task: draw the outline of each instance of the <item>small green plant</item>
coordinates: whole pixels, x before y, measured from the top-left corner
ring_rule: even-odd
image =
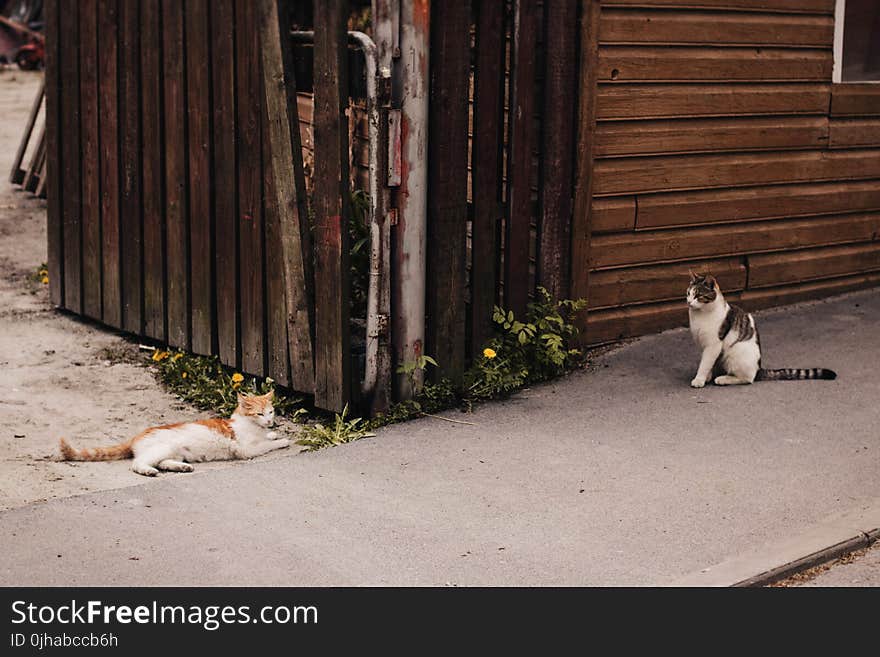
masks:
[[[512,312],[496,307],[493,314],[495,335],[464,377],[465,399],[473,401],[507,395],[524,386],[559,376],[579,365],[582,351],[572,346],[579,330],[572,322],[574,315],[586,307],[586,299],[554,301],[544,287],[539,287],[534,301],[529,304],[525,321],[518,320]]]
[[[513,312],[496,307],[493,314],[494,336],[465,373],[458,384],[444,378],[434,382],[426,382],[420,394],[413,399],[400,402],[371,421],[371,428],[403,421],[457,406],[469,408],[476,402],[507,396],[525,386],[559,376],[579,366],[582,356],[581,351],[573,346],[579,331],[573,323],[574,315],[586,307],[586,300],[569,300],[555,301],[544,288],[538,288],[535,300],[529,304],[525,321],[518,320]],[[437,366],[435,359],[423,356],[425,360],[402,364],[397,371],[411,376],[418,369],[424,369],[428,363]]]
[[[348,222],[350,242],[350,308],[351,316],[355,318],[366,318],[369,285],[370,245],[370,229],[369,225],[370,209],[370,197],[368,193],[362,190],[355,190],[351,195],[351,209]]]
[[[270,378],[261,379],[240,373],[223,366],[216,356],[200,356],[181,351],[168,350],[156,348],[150,357],[150,362],[156,366],[157,378],[173,393],[183,400],[203,410],[212,410],[227,417],[236,409],[238,392],[258,394],[274,393],[273,402],[277,415],[298,419],[306,411],[297,407],[303,402],[301,398],[286,396],[275,388],[274,381]]]
[[[370,425],[360,418],[346,419],[348,412],[348,406],[346,405],[341,415],[336,413],[332,425],[325,426],[319,423],[304,427],[302,431],[302,437],[294,443],[303,446],[303,451],[314,451],[326,447],[336,446],[364,438],[376,436],[368,430]]]
[[[395,371],[399,374],[404,374],[410,379],[410,383],[413,388],[417,388],[416,381],[416,371],[425,371],[429,364],[437,368],[437,363],[435,359],[430,356],[422,354],[413,361],[406,361],[400,365]]]

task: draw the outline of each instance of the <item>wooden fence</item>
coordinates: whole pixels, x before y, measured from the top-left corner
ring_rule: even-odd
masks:
[[[587,57],[595,50],[598,2],[517,0],[510,2],[476,1],[433,4],[431,40],[431,106],[429,163],[427,328],[426,353],[439,354],[440,374],[454,377],[462,372],[472,355],[478,354],[492,333],[492,308],[497,302],[522,317],[537,285],[559,298],[586,291],[585,284],[571,283],[571,254],[589,242],[588,213],[574,214],[575,197],[589,198],[592,64]],[[585,53],[586,67],[579,62],[579,53]],[[460,175],[467,168],[470,177]]]
[[[314,272],[301,184],[294,190],[293,175],[302,180],[297,111],[285,41],[267,42],[265,10],[276,3],[242,0],[105,0],[46,1],[46,70],[50,292],[54,304],[121,329],[202,354],[218,354],[224,363],[314,395],[317,406],[339,410],[355,396],[349,365],[349,324],[347,300],[348,251],[344,204],[348,196],[348,122],[339,121],[347,104],[345,2],[323,3],[321,33],[315,48],[315,66],[325,82],[316,92],[314,116]],[[263,84],[269,45],[278,56],[271,84]],[[290,181],[279,194],[278,182]],[[289,119],[287,131],[277,122]]]

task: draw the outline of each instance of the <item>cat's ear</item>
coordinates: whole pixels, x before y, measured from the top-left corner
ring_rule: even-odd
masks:
[[[237,392],[237,401],[239,406],[242,407],[244,406],[248,398],[248,396],[241,392]]]
[[[691,282],[695,282],[697,280],[698,276],[693,270],[689,268],[689,273],[691,281]]]

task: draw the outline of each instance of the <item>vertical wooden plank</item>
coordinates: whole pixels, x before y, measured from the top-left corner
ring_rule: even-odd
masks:
[[[501,203],[501,153],[504,118],[503,110],[504,84],[504,4],[495,0],[477,0],[475,66],[472,155],[472,197],[473,207],[471,281],[471,353],[476,356],[492,336],[492,311],[496,302],[499,273],[498,250],[498,230],[503,211]]]
[[[308,273],[311,251],[305,206],[305,192],[294,72],[286,28],[289,18],[278,0],[261,0],[260,5],[263,85],[265,94],[264,173],[266,185],[267,262],[269,371],[276,380],[308,393],[314,391],[314,367],[311,329],[313,316]]]
[[[511,75],[510,148],[508,195],[508,212],[504,258],[504,278],[505,306],[519,317],[524,316],[530,292],[529,280],[530,226],[532,213],[530,177],[532,169],[534,99],[534,76],[535,72],[534,53],[536,43],[537,11],[536,0],[515,0],[513,34],[512,70]]]
[[[203,355],[212,353],[214,326],[212,308],[214,254],[212,247],[211,167],[211,67],[209,11],[208,0],[187,0],[185,12],[186,19],[188,132],[189,136],[189,192],[190,264],[192,350]]]
[[[121,34],[120,45],[120,115],[122,131],[121,138],[121,240],[122,254],[121,259],[123,300],[122,313],[122,328],[138,334],[143,331],[143,237],[141,184],[140,75],[140,13],[139,0],[123,0],[120,9]]]
[[[98,100],[99,122],[99,150],[100,204],[102,252],[102,316],[105,323],[117,327],[122,327],[120,242],[119,167],[119,95],[118,72],[119,13],[117,0],[99,0],[97,5],[99,43],[98,62],[99,96]]]
[[[274,199],[277,193],[273,172],[269,126],[271,119],[267,115],[267,110],[264,106],[262,138],[263,147],[265,240],[266,244],[266,300],[267,340],[266,344],[267,360],[267,374],[284,386],[290,386],[290,358],[288,352],[288,330],[286,315],[285,287],[281,241],[283,236],[281,231],[278,211]]]
[[[576,298],[587,298],[589,284],[592,184],[593,148],[596,120],[598,49],[598,37],[600,18],[600,0],[580,0],[578,88],[577,134],[573,217],[571,231],[571,297]],[[576,322],[581,330],[581,340],[584,344],[589,338],[583,330],[587,321],[586,313],[582,313]]]
[[[349,238],[347,225],[349,193],[347,121],[344,112],[348,104],[346,28],[348,3],[343,0],[327,0],[315,17],[315,51],[314,55],[315,103],[313,128],[315,148],[314,186],[315,234],[315,362],[316,374],[315,405],[330,410],[341,411],[350,399],[349,290]]]
[[[569,293],[570,261],[570,230],[573,194],[573,145],[576,139],[577,129],[575,118],[576,94],[576,78],[570,72],[577,55],[577,0],[559,0],[544,4],[544,22],[546,38],[543,109],[542,114],[543,126],[541,151],[542,157],[539,189],[539,238],[537,278],[539,283],[555,298],[567,298]]]
[[[47,163],[46,167],[47,225],[47,244],[50,300],[53,305],[60,306],[63,302],[63,283],[64,279],[62,206],[63,200],[63,182],[61,168],[61,150],[62,144],[60,90],[60,0],[44,0],[45,60],[46,128]]]
[[[102,318],[100,203],[99,165],[98,69],[97,0],[83,0],[79,6],[80,20],[80,46],[82,145],[82,171],[83,313],[97,320]]]
[[[143,0],[141,8],[141,25],[142,35],[141,64],[142,70],[141,85],[143,148],[143,219],[144,283],[144,331],[147,336],[166,342],[165,312],[165,268],[164,255],[165,247],[164,194],[163,176],[164,162],[162,126],[163,104],[162,81],[162,27],[161,4],[156,0]]]
[[[465,310],[468,195],[466,170],[468,163],[468,98],[470,55],[470,1],[433,3],[430,40],[431,38],[432,60],[430,86],[428,201],[427,298],[427,352],[438,361],[437,374],[456,380],[465,371]]]
[[[239,155],[238,159],[239,203],[238,217],[240,240],[240,278],[242,369],[254,374],[263,374],[265,367],[265,314],[262,199],[262,162],[260,124],[262,108],[262,89],[259,36],[255,4],[249,0],[235,0],[237,87],[237,122],[239,129]]]
[[[241,362],[240,347],[238,287],[239,270],[236,147],[235,59],[234,9],[232,0],[213,0],[211,20],[212,28],[213,130],[214,157],[213,161],[214,197],[216,320],[218,339],[218,352],[222,361],[231,366],[239,367]]]
[[[62,213],[64,254],[64,290],[63,307],[75,312],[82,312],[82,298],[81,291],[82,279],[81,190],[80,185],[81,173],[80,131],[81,127],[79,77],[79,13],[66,13],[61,21],[60,36],[60,70],[61,130],[63,135],[61,153],[61,174],[64,180]]]
[[[167,310],[168,342],[174,346],[188,349],[190,344],[189,301],[189,268],[188,263],[189,245],[187,188],[188,184],[187,161],[187,128],[185,96],[186,92],[186,45],[184,39],[184,23],[183,4],[177,0],[164,0],[162,9],[163,33],[165,172],[165,214],[166,228]]]

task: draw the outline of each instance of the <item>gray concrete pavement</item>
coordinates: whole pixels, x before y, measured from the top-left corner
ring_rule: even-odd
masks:
[[[649,337],[599,358],[590,369],[461,416],[475,426],[425,419],[381,430],[377,437],[339,448],[187,475],[165,475],[161,482],[27,506],[0,513],[0,584],[25,585],[383,585],[664,585],[805,531],[832,515],[873,505],[880,489],[879,289],[757,315],[767,367],[831,367],[839,373],[837,381],[767,382],[745,387],[690,389],[697,354],[684,329]]]

